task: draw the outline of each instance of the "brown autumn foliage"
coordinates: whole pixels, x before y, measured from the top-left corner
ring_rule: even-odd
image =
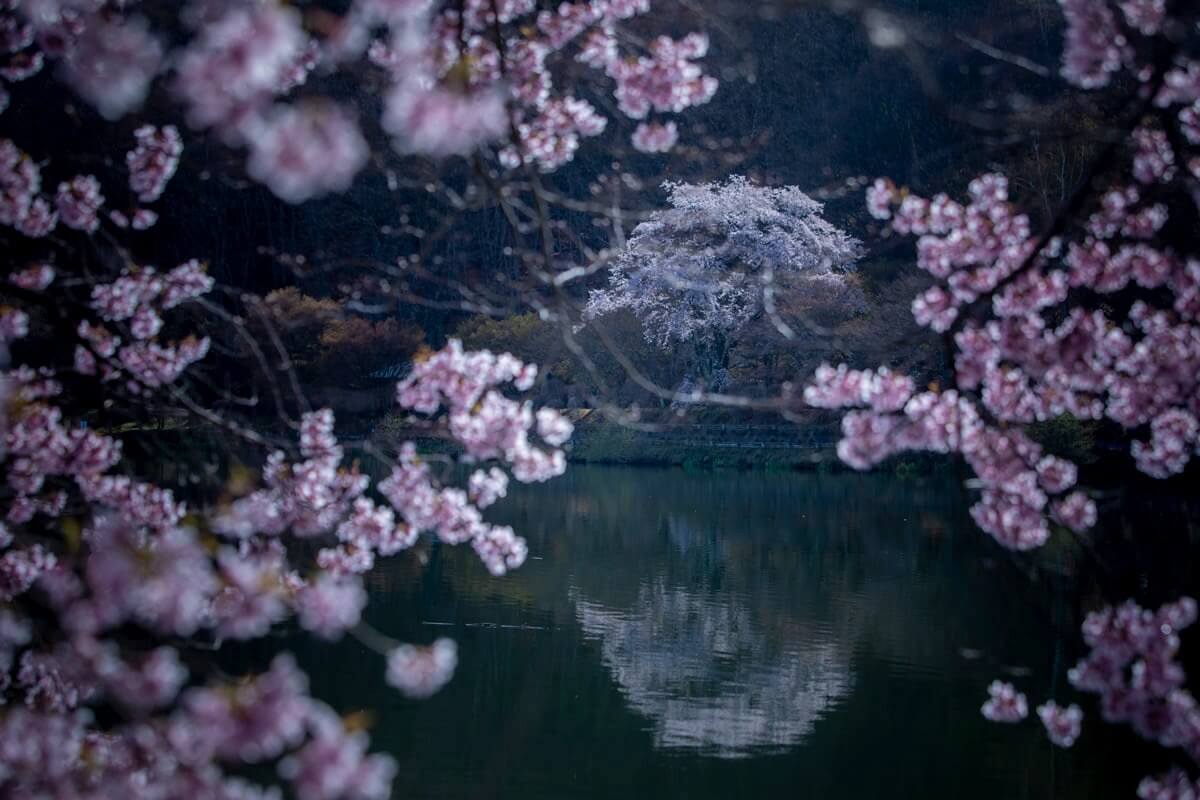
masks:
[[[301,380],[315,386],[337,386],[348,388],[370,384],[372,372],[408,361],[423,343],[423,333],[417,326],[392,318],[374,320],[349,312],[335,299],[311,297],[292,286],[269,293],[265,299],[265,307],[271,323],[286,349]]]

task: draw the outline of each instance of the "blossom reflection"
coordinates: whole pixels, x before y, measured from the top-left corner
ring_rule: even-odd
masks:
[[[651,720],[655,747],[666,749],[688,749],[721,758],[736,758],[785,750],[802,742],[814,725],[852,691],[853,679],[847,654],[835,640],[819,638],[781,643],[766,634],[741,596],[694,592],[659,580],[640,589],[633,607],[624,611],[577,598],[576,614],[586,637],[599,641],[603,659],[631,709]]]

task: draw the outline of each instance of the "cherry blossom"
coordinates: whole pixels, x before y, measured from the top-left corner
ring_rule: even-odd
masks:
[[[98,211],[105,199],[101,192],[99,181],[93,176],[76,176],[71,181],[59,184],[55,202],[59,217],[65,226],[90,233],[95,231],[99,225]]]
[[[988,688],[989,698],[982,708],[982,713],[989,721],[1012,723],[1018,722],[1027,716],[1028,711],[1026,698],[1023,694],[1015,690],[1011,684],[998,681],[993,681]]]
[[[261,129],[252,140],[247,170],[250,175],[266,185],[278,196],[288,202],[299,203],[323,193],[344,191],[367,160],[366,143],[354,122],[341,110],[334,105],[322,104],[302,107],[290,106],[278,107],[266,117]]]
[[[508,130],[508,117],[503,100],[498,94],[488,91],[467,95],[439,89],[420,91],[402,85],[389,95],[383,123],[385,128],[397,137],[397,145],[401,150],[439,157],[468,154],[481,144],[498,138]]]
[[[1058,746],[1068,748],[1072,746],[1079,735],[1083,716],[1080,708],[1073,704],[1064,708],[1052,702],[1048,702],[1037,707],[1037,713],[1044,726],[1051,741]]]
[[[204,26],[197,37],[182,54],[177,70],[176,90],[187,107],[191,124],[196,127],[218,127],[230,140],[237,141],[248,132],[243,126],[252,121],[262,105],[275,94],[284,74],[301,54],[305,45],[298,12],[273,4],[231,7],[226,14]]]
[[[299,800],[338,800],[343,797],[359,800],[384,800],[391,794],[391,780],[396,771],[395,761],[383,754],[366,755],[368,740],[364,731],[348,731],[341,720],[327,708],[316,707],[309,712],[307,723],[312,732],[308,743],[280,763],[280,773],[291,782]]]
[[[429,647],[420,647],[412,645],[404,645],[393,650],[388,657],[387,682],[407,696],[415,698],[428,697],[435,693],[450,680],[457,665],[457,647],[453,640],[443,638],[436,641]]]
[[[636,150],[648,153],[658,153],[670,151],[678,141],[678,131],[675,123],[671,121],[664,124],[654,123],[643,123],[638,126],[631,138],[632,143]]]
[[[50,264],[37,264],[15,273],[9,277],[9,281],[20,288],[32,291],[43,291],[51,284],[55,276],[55,270]]]
[[[1082,88],[1091,89],[1107,85],[1112,75],[1122,69],[1129,57],[1127,40],[1120,32],[1113,12],[1107,2],[1099,3],[1088,0],[1059,0],[1068,22],[1062,73],[1067,80]]]
[[[257,453],[261,477],[232,480],[213,495],[187,490],[195,475],[150,481],[138,456],[126,454],[116,425],[172,413],[199,427],[237,424],[202,399],[224,389],[217,369],[194,369],[213,350],[228,356],[228,340],[196,320],[210,313],[239,322],[251,299],[228,292],[196,304],[216,287],[200,258],[163,269],[137,260],[147,239],[133,234],[157,224],[184,150],[178,119],[243,152],[247,174],[292,204],[347,189],[368,160],[366,125],[379,124],[404,154],[478,156],[485,169],[558,169],[609,127],[655,114],[634,136],[655,152],[667,151],[679,134],[671,115],[709,100],[718,83],[700,67],[708,43],[702,35],[655,39],[646,49],[621,34],[623,22],[650,9],[648,0],[613,0],[544,9],[529,0],[471,0],[459,5],[401,0],[365,0],[320,20],[286,5],[195,0],[175,13],[122,2],[25,0],[0,9],[3,80],[60,79],[91,106],[73,110],[88,127],[136,112],[152,97],[156,121],[134,121],[130,150],[76,163],[69,153],[27,155],[13,142],[0,139],[0,224],[17,241],[0,317],[0,462],[6,491],[0,513],[0,681],[10,705],[0,720],[0,773],[6,789],[20,796],[276,797],[279,793],[241,779],[247,764],[275,765],[298,798],[388,797],[396,763],[370,751],[368,738],[309,695],[307,680],[288,654],[279,655],[261,675],[221,676],[205,671],[201,648],[263,637],[285,625],[327,640],[353,634],[379,653],[381,673],[407,697],[428,697],[452,679],[458,651],[448,639],[423,648],[365,634],[363,573],[428,536],[433,547],[468,543],[495,576],[518,568],[529,547],[513,528],[492,524],[483,513],[507,493],[509,480],[539,482],[563,473],[573,425],[563,414],[530,401],[538,369],[507,354],[465,351],[457,341],[418,363],[396,389],[398,410],[448,434],[470,477],[432,470],[411,442],[400,444],[389,477],[374,485],[339,441],[329,410],[300,413],[294,434],[246,432],[247,445],[278,438]],[[322,94],[330,76],[364,54],[387,69],[381,120],[363,120]],[[586,73],[618,98],[622,111],[601,110],[557,74],[562,67]],[[8,345],[31,365],[9,367]]]
[[[141,203],[152,203],[160,198],[168,183],[175,173],[183,150],[183,144],[177,129],[170,125],[160,127],[145,125],[135,130],[136,147],[126,154],[126,163],[129,170],[129,186]]]
[[[1194,781],[1181,769],[1175,767],[1165,774],[1155,777],[1148,777],[1142,780],[1137,789],[1137,795],[1140,800],[1195,800],[1200,789],[1200,784]]]
[[[301,626],[325,639],[337,639],[345,629],[356,624],[368,598],[358,580],[330,575],[323,575],[298,591],[296,600]]]
[[[640,318],[646,339],[662,348],[684,341],[704,342],[735,333],[766,306],[769,289],[777,276],[826,276],[835,287],[845,288],[844,272],[851,269],[859,254],[859,243],[822,217],[823,206],[794,187],[770,188],[757,186],[736,175],[722,184],[665,184],[671,208],[658,212],[634,229],[627,246],[609,270],[608,287],[590,292],[583,316],[591,320],[626,308]]]
[[[90,17],[81,35],[76,38],[63,61],[64,79],[97,109],[104,118],[113,120],[140,108],[163,59],[163,47],[144,19],[134,16],[120,18],[98,14]]]

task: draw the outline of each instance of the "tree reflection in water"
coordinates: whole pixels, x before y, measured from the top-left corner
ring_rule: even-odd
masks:
[[[632,709],[652,720],[655,747],[668,749],[685,748],[726,759],[783,750],[799,743],[827,711],[850,692],[854,681],[848,657],[835,640],[775,643],[756,625],[745,602],[736,594],[707,594],[669,586],[661,578],[640,590],[633,608],[620,611],[576,597],[576,615],[585,636],[599,641],[603,661]]]

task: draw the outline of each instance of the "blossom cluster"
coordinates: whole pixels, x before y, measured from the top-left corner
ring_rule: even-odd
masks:
[[[543,482],[565,471],[565,454],[560,448],[572,434],[573,425],[553,408],[534,411],[530,402],[521,402],[504,395],[499,388],[508,383],[521,392],[530,388],[536,378],[536,368],[505,353],[498,356],[487,351],[465,352],[457,340],[451,340],[445,348],[415,365],[411,374],[398,385],[397,400],[401,407],[429,416],[444,408],[448,430],[464,448],[467,458],[474,461],[497,460],[510,466],[513,477],[522,482]],[[522,564],[527,554],[526,543],[508,527],[484,523],[480,511],[507,492],[507,477],[501,469],[477,470],[471,475],[467,492],[457,487],[438,487],[432,482],[429,466],[416,457],[415,448],[407,445],[389,477],[379,486],[409,526],[418,531],[434,531],[441,540],[454,544],[470,542],[491,573],[499,575]],[[530,438],[534,432],[548,447],[538,447]]]
[[[1105,607],[1088,615],[1081,628],[1089,652],[1067,675],[1076,690],[1099,695],[1101,715],[1109,723],[1128,723],[1140,736],[1169,748],[1180,748],[1195,761],[1200,761],[1200,708],[1185,684],[1187,675],[1178,659],[1180,644],[1179,633],[1197,621],[1197,604],[1192,598],[1183,597],[1152,612],[1129,600],[1118,607]],[[1080,734],[1083,712],[1074,704],[1064,708],[1051,701],[1036,708],[1050,741],[1061,747],[1071,747]],[[1138,787],[1138,797],[1144,800],[1176,800],[1195,797],[1200,785],[1176,766],[1163,775],[1145,778]],[[989,689],[989,699],[980,710],[990,721],[1014,723],[1024,719],[1028,712],[1027,699],[1010,684],[994,680]]]
[[[170,125],[159,127],[144,124],[135,131],[135,147],[126,153],[125,161],[129,171],[128,185],[139,203],[147,204],[157,201],[162,195],[177,169],[183,150],[182,140],[177,129]],[[131,227],[136,230],[143,230],[157,223],[158,213],[148,208],[135,206],[130,212],[126,212],[115,209],[110,212],[110,219],[120,228]]]
[[[138,394],[173,383],[190,365],[203,358],[209,347],[209,338],[189,335],[180,341],[164,344],[157,339],[164,325],[163,313],[179,304],[207,293],[213,284],[202,263],[194,258],[161,275],[151,266],[125,269],[114,282],[93,286],[90,306],[103,322],[81,321],[77,331],[81,343],[76,345],[74,361],[76,371],[83,375],[97,375],[105,382],[124,378],[126,387],[131,393]],[[120,324],[129,337],[127,342],[104,324]]]
[[[1186,597],[1152,611],[1129,601],[1116,608],[1107,607],[1088,615],[1082,626],[1084,641],[1091,651],[1069,673],[1068,678],[1076,689],[1099,695],[1102,716],[1108,722],[1129,724],[1139,735],[1170,748],[1179,747],[1195,760],[1200,760],[1200,709],[1191,693],[1184,686],[1186,675],[1177,657],[1180,645],[1179,632],[1193,624],[1197,616],[1197,605],[1193,599]]]
[[[805,389],[805,399],[812,406],[832,408],[862,406],[842,417],[843,438],[837,449],[842,460],[857,469],[866,469],[898,452],[917,450],[961,454],[973,469],[981,486],[981,498],[970,510],[976,523],[1006,548],[1025,550],[1040,546],[1049,538],[1048,517],[1080,532],[1092,527],[1096,518],[1096,504],[1082,492],[1074,489],[1078,471],[1073,463],[1043,452],[1043,448],[1018,429],[1002,429],[987,423],[975,403],[955,390],[913,393],[911,381],[883,370],[862,372],[824,365],[818,370],[814,384]]]
[[[611,78],[619,110],[630,119],[643,120],[650,112],[677,113],[710,100],[718,84],[695,63],[707,52],[707,37],[693,33],[679,40],[658,36],[643,55],[632,57],[620,50],[617,25],[621,20],[650,11],[649,1],[590,0],[586,2],[561,2],[556,9],[537,11],[534,3],[508,3],[497,16],[486,2],[468,3],[463,10],[451,6],[427,19],[406,18],[399,27],[392,15],[390,41],[378,40],[371,49],[372,60],[390,69],[396,80],[385,117],[385,127],[395,135],[400,149],[437,155],[468,152],[484,141],[502,139],[511,126],[517,137],[499,150],[501,162],[509,166],[531,163],[549,172],[573,159],[582,138],[598,136],[609,123],[589,101],[569,94],[556,94],[548,63],[577,46],[574,60]],[[642,122],[631,138],[636,149],[662,153],[672,147],[679,136],[674,122]],[[513,28],[499,44],[491,33],[496,23]],[[428,32],[423,38],[418,32],[423,26]],[[511,119],[504,104],[511,103]]]
[[[823,366],[804,394],[811,406],[847,409],[838,455],[853,467],[865,469],[899,451],[916,450],[961,454],[976,476],[981,495],[971,512],[977,524],[1007,547],[1024,550],[1046,542],[1051,520],[1082,533],[1096,522],[1096,504],[1076,486],[1077,466],[1044,451],[1027,433],[1027,425],[1063,416],[1114,423],[1131,434],[1130,453],[1137,468],[1156,479],[1184,472],[1200,444],[1200,261],[1167,242],[1174,192],[1187,199],[1189,178],[1200,177],[1200,63],[1166,41],[1170,26],[1194,26],[1194,20],[1172,20],[1162,0],[1060,0],[1067,22],[1062,75],[1081,89],[1099,89],[1128,72],[1152,112],[1137,120],[1097,195],[1065,212],[1044,234],[1009,198],[1009,182],[1000,174],[983,175],[970,183],[965,203],[941,193],[927,198],[879,178],[866,194],[867,211],[901,235],[916,236],[917,264],[934,282],[911,305],[917,323],[947,336],[954,344],[953,389],[915,392],[913,380],[886,371]],[[1131,602],[1088,615],[1082,631],[1090,652],[1068,675],[1077,690],[1098,694],[1104,720],[1129,724],[1142,736],[1200,759],[1200,716],[1178,659],[1178,631],[1195,622],[1196,602],[1185,598],[1152,612]],[[1052,743],[1070,747],[1079,735],[1082,710],[1046,702],[1036,709]],[[989,719],[1014,723],[1028,715],[1027,699],[1008,683],[994,682],[981,712]],[[1197,797],[1200,785],[1179,768],[1138,786],[1142,800]]]
[[[38,72],[47,58],[59,61],[61,78],[109,120],[139,109],[165,65],[173,65],[170,87],[193,127],[213,130],[228,144],[248,148],[247,172],[287,202],[297,203],[324,194],[346,190],[367,161],[367,144],[354,113],[328,96],[288,100],[315,73],[343,69],[363,55],[388,69],[391,81],[381,122],[401,152],[440,156],[470,153],[482,145],[498,142],[500,162],[511,167],[527,163],[549,172],[572,160],[582,140],[604,132],[609,120],[587,99],[555,90],[550,68],[557,63],[597,71],[610,82],[621,114],[640,123],[631,138],[634,147],[648,153],[666,152],[679,140],[675,121],[646,121],[648,114],[675,114],[710,100],[718,85],[697,63],[708,51],[704,34],[655,38],[640,54],[628,52],[621,44],[619,23],[650,11],[649,0],[579,0],[539,11],[532,1],[494,4],[490,0],[450,3],[355,0],[337,21],[310,32],[298,10],[277,3],[189,3],[180,14],[192,35],[168,53],[167,39],[125,3],[94,0],[66,3],[37,0],[0,13],[0,47],[6,55],[0,78],[18,82]],[[139,130],[139,166],[153,150],[162,160],[153,169],[167,177],[173,139],[163,131]],[[136,208],[111,212],[121,227],[153,225],[153,211]],[[88,185],[70,186],[63,202],[88,207]],[[138,195],[143,203],[156,196],[152,184]],[[0,83],[0,107],[7,104],[8,93]],[[78,221],[72,228],[91,224],[87,212]]]
[[[1180,56],[1146,92],[1178,129],[1180,146],[1160,128],[1144,124],[1133,131],[1126,148],[1129,178],[1113,183],[1076,224],[1051,237],[1034,235],[1032,221],[1009,200],[1007,179],[987,174],[970,183],[968,203],[959,203],[943,193],[927,199],[880,178],[867,193],[868,210],[898,233],[917,236],[917,265],[936,280],[911,307],[918,324],[953,335],[956,391],[918,395],[904,407],[883,407],[828,383],[838,380],[830,370],[820,374],[809,400],[824,407],[869,406],[844,418],[843,458],[862,469],[901,449],[962,452],[985,487],[974,516],[981,526],[1010,547],[1037,546],[1048,537],[1041,513],[1048,495],[1068,490],[1076,478],[1075,466],[1054,458],[1043,466],[1040,452],[1018,427],[1067,415],[1086,420],[1110,420],[1135,434],[1129,450],[1139,470],[1163,479],[1184,471],[1200,442],[1200,262],[1160,242],[1169,214],[1158,185],[1176,179],[1179,163],[1200,164],[1194,153],[1177,150],[1200,142],[1192,127],[1200,100],[1200,64]],[[1102,2],[1063,1],[1069,25],[1063,74],[1083,88],[1105,85],[1115,71],[1137,67],[1137,49],[1118,31],[1117,10]],[[1081,493],[1071,493],[1054,505],[1051,516],[1077,531],[1091,526],[1096,509]],[[1165,21],[1152,3],[1119,3],[1126,23],[1145,37],[1159,33]],[[937,414],[935,425],[953,422],[953,435],[927,435],[929,414]],[[977,394],[977,403],[959,392]]]
[[[479,467],[464,490],[438,484],[407,443],[393,477],[379,488],[393,506],[367,498],[369,478],[346,466],[330,410],[311,411],[301,419],[295,460],[281,450],[268,456],[261,486],[213,511],[186,509],[171,490],[128,476],[119,439],[68,420],[56,402],[65,392],[54,370],[22,366],[0,374],[7,395],[20,402],[7,408],[1,461],[7,486],[0,549],[0,695],[11,709],[0,718],[0,782],[23,796],[273,796],[273,792],[230,776],[244,765],[274,762],[298,798],[387,798],[396,766],[391,757],[368,753],[368,738],[308,695],[307,680],[287,655],[278,657],[267,672],[235,684],[200,684],[185,665],[180,648],[191,640],[256,639],[290,618],[317,637],[334,640],[358,624],[367,599],[360,576],[375,560],[414,545],[422,530],[436,530],[444,542],[470,541],[490,571],[500,574],[523,563],[527,547],[511,528],[487,525],[478,511],[506,494],[508,476],[499,466]],[[463,352],[457,341],[424,362],[398,388],[404,407],[431,414],[443,403],[452,411],[448,426],[473,461],[498,460],[522,480],[543,480],[563,471],[563,453],[531,445],[533,434],[555,449],[569,438],[572,425],[558,413],[502,397],[501,386],[530,389],[537,370],[507,355]],[[96,321],[80,320],[75,361],[80,375],[103,382],[122,377],[138,392],[175,383],[200,353],[156,342],[167,312],[210,291],[213,282],[194,260],[163,274],[149,267],[127,269],[112,280],[92,285],[89,308]],[[387,680],[408,697],[428,697],[451,679],[457,659],[454,643],[443,639],[428,648],[396,643],[385,654]],[[10,283],[26,291],[48,291],[59,270],[37,263],[10,276]],[[30,333],[28,314],[10,307],[4,311],[5,343],[16,346]],[[117,721],[98,724],[89,709],[101,704],[118,710]],[[327,545],[312,557],[290,543],[307,538]],[[54,620],[34,630],[30,608]],[[55,532],[75,529],[74,539]]]
[[[738,175],[720,183],[698,184],[666,183],[670,207],[654,213],[637,226],[609,272],[607,287],[590,291],[583,315],[588,320],[627,309],[640,319],[646,339],[664,349],[682,341],[705,342],[738,331],[764,309],[775,282],[797,277],[824,279],[843,287],[847,282],[846,273],[859,257],[859,242],[823,218],[823,206],[795,187],[761,187]]]
[[[26,237],[41,238],[54,231],[60,222],[68,228],[91,234],[99,229],[101,221],[100,213],[107,201],[101,182],[95,175],[77,175],[59,183],[53,197],[42,193],[41,166],[9,140],[0,139],[0,224],[11,227]],[[135,131],[135,147],[126,154],[129,186],[139,203],[151,203],[159,198],[176,170],[183,147],[178,131],[172,126],[157,127],[146,125]],[[158,221],[157,211],[135,205],[128,209],[112,208],[107,217],[119,228],[147,229]]]
[[[1063,708],[1053,701],[1048,701],[1035,709],[1048,737],[1055,746],[1070,748],[1079,736],[1083,717],[1082,711],[1075,703]],[[1009,683],[997,680],[991,683],[988,688],[989,697],[981,708],[982,715],[989,721],[1014,725],[1028,716],[1028,702],[1026,696]]]

